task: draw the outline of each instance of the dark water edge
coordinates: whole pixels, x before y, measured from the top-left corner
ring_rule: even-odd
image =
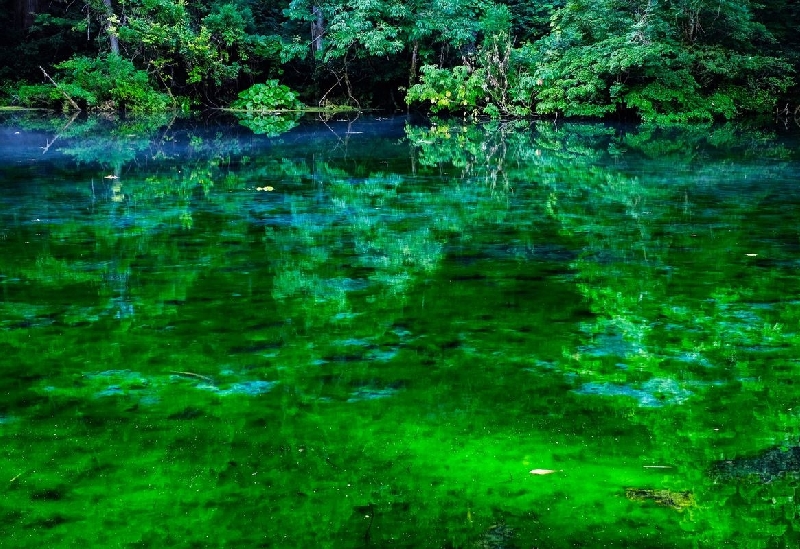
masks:
[[[11,547],[73,546],[148,547],[794,547],[800,422],[796,412],[800,323],[797,132],[738,125],[671,129],[590,124],[433,122],[373,116],[349,120],[261,120],[238,126],[223,118],[108,120],[7,116],[0,132],[0,478],[0,528]]]

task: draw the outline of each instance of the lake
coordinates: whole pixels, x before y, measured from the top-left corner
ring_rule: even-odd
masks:
[[[0,527],[6,547],[201,548],[573,548],[798,547],[796,495],[800,476],[800,157],[797,126],[726,125],[673,129],[543,121],[473,123],[378,116],[233,120],[225,116],[116,120],[7,114],[0,124]]]

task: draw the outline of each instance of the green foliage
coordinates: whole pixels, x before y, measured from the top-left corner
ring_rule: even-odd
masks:
[[[132,62],[119,56],[111,54],[107,56],[92,59],[84,57],[73,58],[58,65],[59,73],[68,79],[72,85],[96,95],[98,102],[90,106],[103,107],[102,102],[107,101],[111,102],[111,107],[120,110],[129,110],[133,112],[153,112],[166,110],[170,100],[163,94],[157,91],[151,86],[146,72],[135,68]]]
[[[255,23],[250,7],[238,2],[216,3],[191,9],[183,2],[176,3],[169,0],[130,0],[126,5],[124,18],[113,15],[111,32],[117,34],[129,52],[155,71],[161,81],[170,88],[186,86],[192,88],[213,86],[218,87],[229,84],[242,75],[256,72],[255,63],[276,61],[280,48],[279,41],[275,38],[253,32]]]
[[[293,110],[301,109],[303,105],[297,98],[297,94],[291,90],[288,86],[281,84],[276,80],[269,80],[263,84],[256,84],[245,90],[239,93],[238,99],[231,104],[231,108],[239,110],[252,111]]]
[[[46,84],[41,84],[29,85],[23,84],[17,90],[15,96],[20,105],[25,107],[48,108],[56,107],[60,109],[67,109],[71,108],[63,93],[53,86]],[[67,85],[63,87],[74,95],[70,95],[76,100],[82,100],[88,104],[94,104],[98,101],[95,96],[86,92],[86,91],[74,86]]]
[[[316,19],[314,8],[319,9],[326,19],[323,44],[324,48],[314,53],[327,61],[344,57],[350,54],[356,57],[393,55],[404,49],[405,42],[400,24],[409,15],[407,5],[386,0],[356,0],[330,1],[319,3],[306,0],[292,0],[284,14],[291,19],[310,23]],[[287,50],[292,56],[303,57],[311,51],[305,37],[297,36],[292,44],[287,44]]]
[[[768,112],[773,109],[777,97],[791,85],[791,68],[781,60],[750,51],[746,41],[767,38],[766,31],[750,18],[747,4],[722,2],[714,7],[715,14],[702,1],[693,7],[679,3],[662,6],[651,1],[632,7],[609,1],[589,4],[576,0],[570,0],[554,16],[552,32],[534,45],[529,65],[539,84],[536,111],[542,114],[562,113],[567,116],[601,116],[619,110],[632,112],[645,121],[684,123],[734,117],[747,112]],[[698,34],[701,27],[709,31]]]
[[[170,105],[169,97],[157,91],[150,84],[147,73],[141,70],[137,70],[131,62],[115,54],[93,58],[78,56],[57,65],[56,80],[59,84],[59,88],[50,85],[20,86],[19,99],[23,105],[30,106],[71,108],[64,94],[91,110],[125,110],[136,113],[165,111]]]
[[[253,26],[253,19],[252,14],[249,8],[240,6],[232,3],[218,4],[214,6],[210,14],[202,19],[202,23],[215,38],[215,41],[222,47],[230,48],[242,43],[246,40],[248,34],[246,29]]]
[[[507,0],[502,3],[508,7],[512,15],[512,34],[522,42],[535,41],[549,33],[551,19],[554,11],[563,5],[563,0],[532,2],[528,0]]]
[[[283,60],[305,61],[307,69],[319,81],[322,77],[328,80],[319,88],[326,90],[338,87],[346,91],[349,102],[353,103],[354,84],[360,80],[371,82],[370,95],[382,94],[383,89],[375,90],[377,83],[389,82],[393,89],[406,88],[407,84],[414,84],[420,66],[434,64],[444,67],[457,64],[456,60],[474,50],[482,32],[482,17],[496,6],[493,2],[480,0],[432,0],[428,3],[414,0],[327,0],[320,2],[309,0],[293,0],[284,14],[296,24],[292,38],[284,43]],[[308,31],[309,25],[321,25],[318,41],[309,40]],[[498,6],[498,10],[508,13],[505,8]]]
[[[421,102],[427,104],[433,112],[446,111],[467,112],[473,114],[485,113],[494,118],[507,115],[525,116],[531,113],[534,81],[529,70],[519,65],[518,58],[525,53],[514,49],[508,30],[510,26],[510,12],[503,6],[495,6],[487,9],[481,25],[485,33],[484,39],[475,54],[463,57],[464,64],[448,69],[433,65],[426,65],[421,68],[420,82],[409,88],[406,99],[408,103]]]
[[[16,82],[24,81],[33,82],[38,81],[41,76],[39,65],[44,63],[53,64],[75,55],[96,55],[95,41],[86,38],[96,36],[96,28],[87,24],[86,12],[81,10],[81,2],[65,2],[61,0],[50,2],[38,2],[38,10],[32,25],[24,29],[19,26],[19,19],[15,9],[23,5],[30,6],[32,2],[12,1],[6,0],[0,15],[0,25],[3,31],[0,35],[0,81],[7,79]]]
[[[231,108],[243,112],[239,115],[239,123],[249,128],[256,134],[273,137],[289,131],[298,124],[299,113],[275,115],[267,113],[271,111],[299,110],[305,106],[297,99],[297,94],[291,90],[288,86],[281,84],[276,80],[269,80],[263,84],[256,84],[239,93],[239,98],[231,104]]]
[[[201,0],[190,2],[171,0],[96,0],[39,2],[34,24],[22,29],[15,15],[16,0],[3,0],[9,9],[0,11],[0,22],[10,28],[0,39],[0,88],[14,87],[6,102],[61,107],[63,95],[45,87],[19,86],[40,81],[39,63],[49,59],[52,66],[69,59],[105,59],[113,36],[122,56],[150,78],[146,85],[137,73],[128,87],[118,84],[114,93],[68,80],[63,89],[86,106],[136,105],[140,110],[156,110],[190,100],[195,104],[228,104],[243,87],[276,77],[323,103],[333,100],[353,105],[397,106],[404,100],[433,110],[487,114],[498,117],[538,115],[578,117],[626,116],[659,123],[705,122],[774,111],[778,99],[787,113],[796,108],[796,70],[800,65],[799,8],[787,0],[770,0],[758,6],[751,0],[625,0],[560,0],[533,2],[522,0]],[[166,92],[169,102],[144,91],[150,88]]]
[[[485,70],[472,70],[466,66],[458,66],[451,69],[443,69],[433,65],[426,65],[421,68],[421,82],[411,87],[408,91],[406,99],[409,103],[420,102],[429,103],[428,108],[435,113],[442,110],[453,111],[477,112],[484,95]]]
[[[441,46],[445,48],[461,48],[474,43],[481,29],[480,21],[485,9],[490,9],[495,5],[491,2],[483,2],[472,0],[432,0],[428,2],[410,2],[410,19],[407,24],[409,40],[427,42],[432,46]]]

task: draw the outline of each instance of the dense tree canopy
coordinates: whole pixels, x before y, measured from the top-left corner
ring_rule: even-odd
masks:
[[[270,80],[296,89],[305,103],[404,108],[406,103],[427,110],[510,116],[543,115],[597,117],[618,115],[668,123],[728,119],[745,114],[797,108],[795,74],[800,58],[800,8],[786,0],[771,0],[758,5],[748,0],[561,0],[546,2],[519,0],[208,0],[99,0],[65,1],[5,0],[0,20],[9,31],[2,40],[0,77],[8,104],[73,108],[146,111],[228,104],[243,90]]]

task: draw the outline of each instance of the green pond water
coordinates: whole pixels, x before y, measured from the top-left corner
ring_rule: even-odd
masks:
[[[796,131],[728,126],[668,130],[591,124],[419,122],[363,116],[355,120],[182,120],[158,119],[113,121],[9,115],[0,129],[0,546],[112,548],[574,548],[797,547],[800,542],[797,497],[800,470],[800,158]]]

